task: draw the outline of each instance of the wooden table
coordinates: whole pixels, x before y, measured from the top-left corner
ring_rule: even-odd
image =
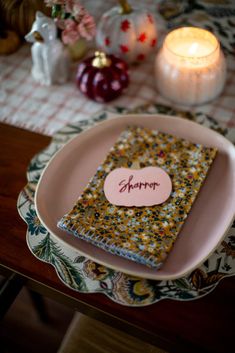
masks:
[[[163,300],[150,306],[137,308],[123,306],[115,303],[102,294],[81,294],[71,290],[62,284],[51,266],[37,260],[29,251],[25,241],[26,225],[18,214],[16,206],[17,197],[20,191],[26,183],[26,169],[31,158],[49,143],[51,138],[0,123],[0,139],[1,143],[0,164],[0,225],[1,229],[0,240],[0,261],[2,269],[6,268],[23,276],[26,280],[25,285],[41,294],[45,295],[72,307],[76,310],[95,318],[158,346],[171,352],[201,352],[231,352],[233,346],[235,309],[235,284],[234,277],[224,279],[213,292],[200,299],[194,301],[184,302],[169,300]]]

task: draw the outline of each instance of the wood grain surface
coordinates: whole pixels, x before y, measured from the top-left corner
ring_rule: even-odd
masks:
[[[184,302],[169,300],[163,300],[150,306],[138,308],[123,306],[115,303],[103,295],[99,294],[84,294],[73,291],[64,285],[58,278],[54,270],[51,266],[36,259],[30,252],[25,242],[26,225],[18,214],[16,206],[17,198],[20,191],[26,183],[26,170],[30,160],[35,154],[48,145],[50,138],[4,124],[0,124],[0,141],[1,147],[0,160],[0,262],[3,268],[7,268],[28,278],[27,286],[41,293],[73,307],[73,308],[99,320],[110,324],[116,328],[120,328],[131,334],[171,352],[231,352],[233,347],[235,308],[234,302],[235,294],[235,277],[223,279],[211,293],[200,299]]]

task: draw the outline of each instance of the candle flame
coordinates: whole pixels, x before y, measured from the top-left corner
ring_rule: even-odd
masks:
[[[199,46],[197,42],[195,42],[191,44],[188,50],[189,55],[193,55],[196,54],[198,47]]]

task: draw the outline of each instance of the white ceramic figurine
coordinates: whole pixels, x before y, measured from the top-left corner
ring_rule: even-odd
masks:
[[[32,62],[33,60],[32,74],[33,78],[38,82],[44,85],[59,84],[66,82],[68,78],[69,68],[69,57],[66,49],[61,42],[57,37],[57,29],[53,19],[46,16],[42,13],[38,11],[36,14],[36,18],[32,26],[31,30],[25,37],[26,41],[33,43],[31,51],[32,51]]]

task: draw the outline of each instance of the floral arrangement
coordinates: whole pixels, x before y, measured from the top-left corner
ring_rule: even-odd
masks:
[[[80,38],[84,38],[87,40],[91,40],[95,35],[96,31],[96,27],[94,19],[82,5],[76,0],[45,0],[45,2],[48,6],[52,8],[52,16],[55,20],[57,25],[61,30],[61,38],[64,44],[73,44],[77,42]]]

